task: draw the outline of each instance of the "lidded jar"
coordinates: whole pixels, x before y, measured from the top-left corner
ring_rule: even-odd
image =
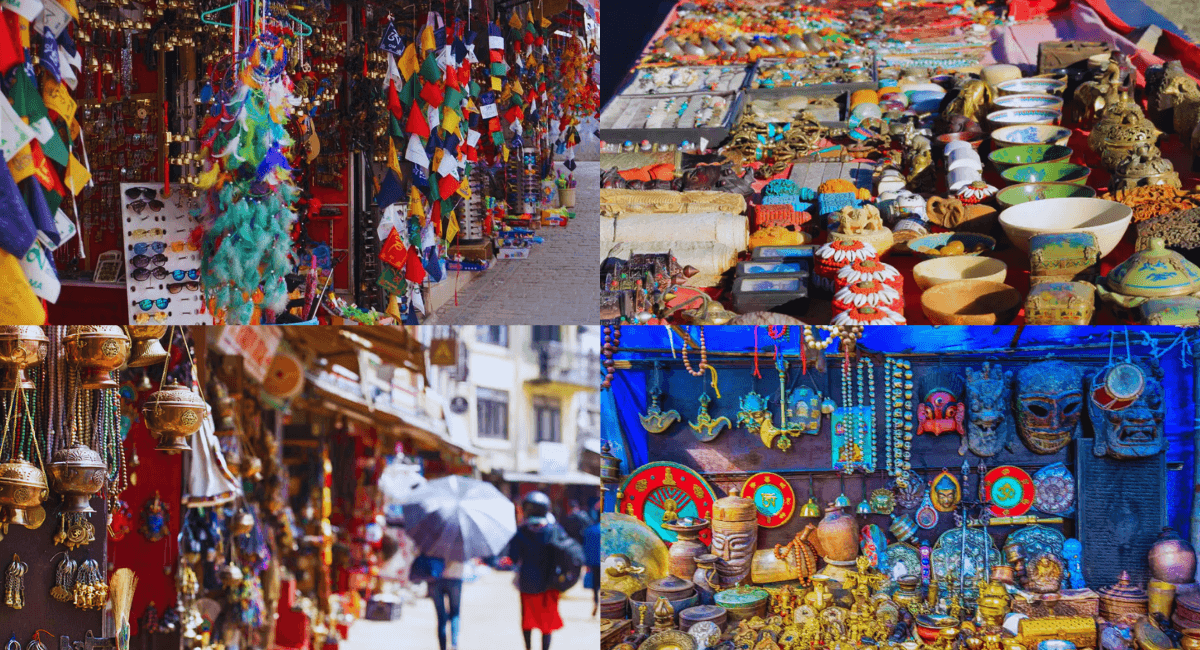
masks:
[[[144,404],[142,414],[151,433],[159,436],[159,443],[155,450],[171,453],[176,453],[190,449],[185,439],[200,430],[207,407],[203,399],[191,389],[177,383],[172,383],[151,395]]]

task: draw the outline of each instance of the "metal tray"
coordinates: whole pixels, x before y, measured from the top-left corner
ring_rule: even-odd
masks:
[[[622,112],[629,108],[628,100],[650,100],[673,96],[667,95],[658,95],[626,97],[619,95],[613,99],[601,117],[600,139],[609,143],[631,141],[636,143],[646,140],[654,144],[680,144],[684,142],[698,143],[702,137],[707,139],[710,147],[714,147],[727,138],[733,125],[740,117],[744,104],[744,96],[740,92],[733,96],[728,110],[720,125],[696,128],[603,128],[605,115],[613,111]],[[707,95],[711,93],[699,93],[690,95],[682,95],[674,97]]]

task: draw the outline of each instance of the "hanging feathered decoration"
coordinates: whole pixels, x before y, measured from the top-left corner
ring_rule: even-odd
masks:
[[[288,47],[276,36],[265,32],[251,41],[240,57],[240,72],[230,88],[221,93],[201,133],[208,159],[196,185],[208,193],[200,211],[204,226],[202,276],[206,297],[217,323],[253,324],[261,321],[261,310],[284,311],[288,299],[285,277],[294,267],[294,253],[290,233],[297,216],[293,208],[299,194],[289,162],[293,141],[285,128],[300,100],[293,94],[292,82],[286,73]]]

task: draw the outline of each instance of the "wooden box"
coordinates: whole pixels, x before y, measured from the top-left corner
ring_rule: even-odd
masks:
[[[1011,600],[1011,611],[1024,614],[1032,618],[1059,617],[1095,617],[1099,615],[1099,595],[1091,589],[1078,590],[1064,589],[1057,594],[1052,594],[1058,598],[1048,598],[1044,595],[1018,590]]]
[[[1101,42],[1075,41],[1045,41],[1039,44],[1038,53],[1038,74],[1046,74],[1056,69],[1070,67],[1076,64],[1085,65],[1088,58],[1097,54],[1104,54],[1113,52],[1109,43]]]

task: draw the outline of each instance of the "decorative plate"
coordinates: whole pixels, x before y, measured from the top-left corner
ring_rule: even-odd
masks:
[[[932,549],[930,561],[932,576],[948,585],[957,585],[960,572],[967,576],[967,591],[970,592],[977,581],[986,576],[986,565],[1000,563],[1002,558],[991,537],[979,528],[967,528],[964,544],[964,530],[960,528],[953,528],[942,534]],[[961,570],[965,561],[965,571]]]
[[[1020,544],[1026,558],[1033,558],[1045,553],[1050,553],[1062,560],[1063,556],[1063,547],[1065,539],[1062,533],[1055,529],[1040,525],[1028,525],[1010,534],[1005,541],[1006,545],[1012,543]]]
[[[920,553],[917,548],[909,544],[901,542],[896,542],[889,545],[886,552],[883,566],[879,568],[887,578],[889,584],[906,575],[922,576]]]
[[[701,476],[692,469],[677,463],[662,461],[654,461],[640,467],[633,472],[623,481],[618,492],[620,512],[642,520],[666,542],[671,543],[676,540],[676,534],[661,527],[662,522],[684,517],[711,519],[713,505],[716,499],[713,490]],[[707,545],[711,543],[711,528],[700,532],[700,540]]]
[[[778,527],[789,521],[795,511],[796,505],[794,491],[788,482],[777,474],[765,472],[752,475],[744,485],[740,494],[746,498],[752,498],[758,511],[758,522],[760,526],[771,528]]]
[[[1000,466],[989,471],[984,477],[983,486],[991,505],[990,509],[993,515],[1007,517],[1024,515],[1032,506],[1034,501],[1034,484],[1028,473],[1019,467],[1011,466]]]
[[[1067,468],[1064,463],[1058,462],[1047,466],[1037,471],[1033,476],[1034,490],[1034,508],[1043,513],[1062,516],[1074,514],[1075,488],[1075,481],[1073,476]]]

